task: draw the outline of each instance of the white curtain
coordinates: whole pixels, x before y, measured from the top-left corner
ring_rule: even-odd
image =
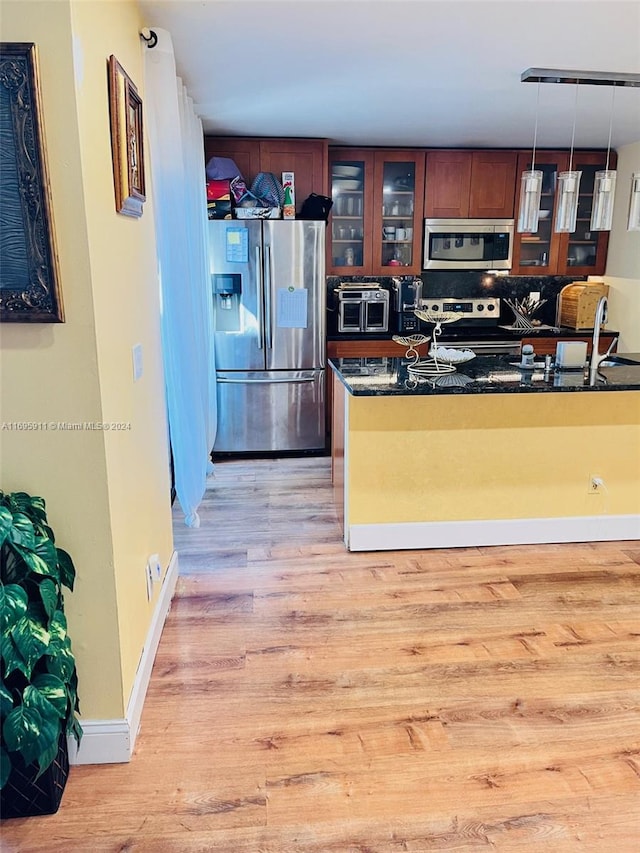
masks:
[[[205,491],[207,474],[211,472],[210,452],[214,444],[217,421],[212,307],[210,295],[206,235],[207,216],[204,155],[202,126],[176,70],[171,35],[163,29],[154,29],[159,41],[154,48],[145,48],[145,85],[144,116],[149,146],[147,184],[153,198],[161,298],[161,327],[170,437],[173,456],[176,494],[188,526],[199,527],[198,508]]]

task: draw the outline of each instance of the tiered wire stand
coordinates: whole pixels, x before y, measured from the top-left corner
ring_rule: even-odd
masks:
[[[403,336],[393,335],[392,340],[402,346],[406,347],[405,358],[412,359],[411,364],[417,363],[419,359],[419,355],[417,348],[429,341],[429,337],[421,334],[413,334],[415,335]]]
[[[413,312],[422,321],[434,324],[431,349],[433,355],[426,359],[417,359],[412,363],[408,365],[408,371],[411,376],[418,377],[436,377],[456,372],[456,365],[437,357],[438,347],[438,339],[442,331],[442,325],[454,322],[462,317],[462,313],[449,311],[435,312],[427,310],[417,309]]]

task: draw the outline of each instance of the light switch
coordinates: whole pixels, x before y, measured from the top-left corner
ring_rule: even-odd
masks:
[[[143,351],[142,344],[137,344],[132,347],[133,367],[133,378],[135,382],[143,376]]]

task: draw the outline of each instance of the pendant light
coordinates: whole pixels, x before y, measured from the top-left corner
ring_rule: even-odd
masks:
[[[558,200],[554,231],[559,232],[574,232],[577,214],[578,196],[581,172],[572,170],[572,164],[577,108],[578,86],[580,82],[591,85],[618,87],[640,87],[640,73],[584,71],[531,67],[521,73],[521,82],[529,82],[576,85],[576,103],[575,107],[569,171],[558,174]],[[594,195],[590,228],[592,231],[607,230],[611,229],[616,172],[608,169],[613,115],[613,101],[612,103],[607,158],[605,170],[596,173],[594,181]],[[634,172],[632,179],[627,230],[640,230],[640,172]]]
[[[634,172],[632,176],[627,231],[640,231],[640,172]]]
[[[590,224],[590,231],[611,231],[613,216],[613,207],[617,172],[609,169],[609,161],[611,141],[615,96],[615,87],[612,87],[612,95],[608,143],[605,170],[596,172],[594,180],[594,188],[593,203]]]
[[[520,201],[517,231],[521,233],[537,233],[538,225],[543,175],[542,171],[535,169],[535,159],[538,124],[540,82],[538,81],[536,100],[536,106],[531,169],[523,171],[521,178]]]
[[[574,232],[576,225],[581,171],[572,170],[578,99],[579,81],[576,81],[576,87],[571,145],[569,165],[569,170],[558,174],[558,185],[557,189],[558,199],[554,229],[556,233]]]

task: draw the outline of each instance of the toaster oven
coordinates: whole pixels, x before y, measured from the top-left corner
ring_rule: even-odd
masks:
[[[389,326],[389,291],[378,284],[342,284],[336,289],[338,304],[338,332],[354,334],[365,333],[387,333]]]

